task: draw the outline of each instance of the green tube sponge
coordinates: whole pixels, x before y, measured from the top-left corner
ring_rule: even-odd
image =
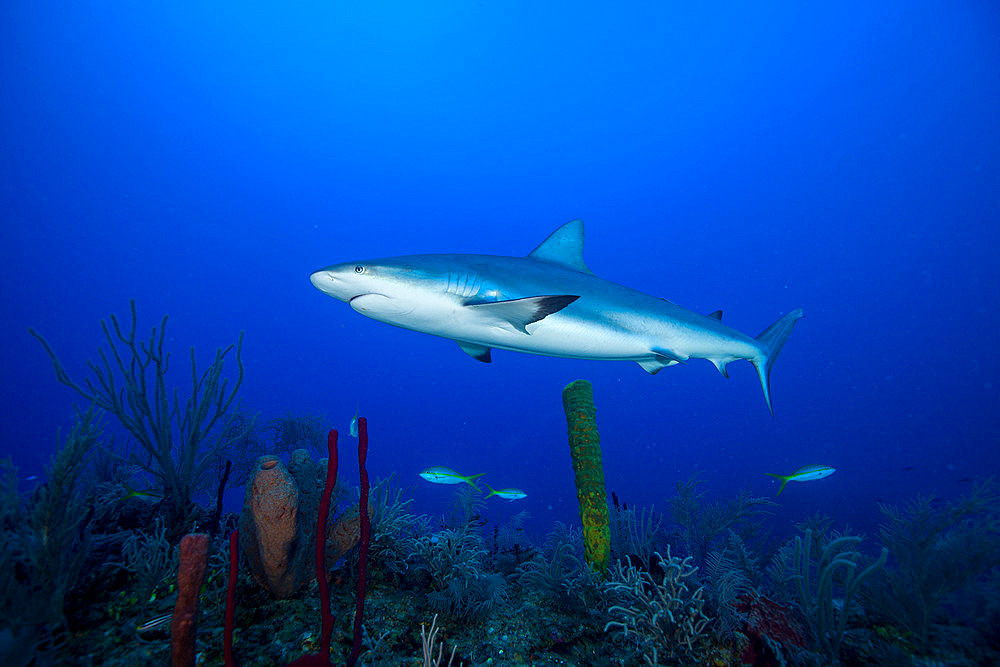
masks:
[[[567,420],[569,444],[574,472],[583,531],[586,561],[596,570],[603,573],[607,571],[610,554],[610,540],[609,513],[598,430],[596,424],[592,384],[585,380],[577,380],[567,385],[562,392],[564,408]]]

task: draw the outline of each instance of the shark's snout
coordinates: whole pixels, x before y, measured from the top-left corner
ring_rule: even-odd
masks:
[[[323,292],[332,296],[336,295],[338,282],[333,272],[324,269],[313,272],[310,276],[311,283],[318,289]]]

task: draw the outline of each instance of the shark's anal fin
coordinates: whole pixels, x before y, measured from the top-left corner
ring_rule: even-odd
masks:
[[[491,348],[476,344],[460,341],[456,341],[461,350],[478,361],[485,363],[491,363]]]
[[[556,264],[584,273],[593,275],[583,261],[584,229],[582,220],[576,219],[564,224],[553,232],[527,256],[530,258]]]
[[[516,330],[528,334],[525,326],[539,321],[552,314],[561,310],[578,299],[579,295],[545,295],[488,303],[467,305],[466,308],[474,309],[483,316],[511,326]]]
[[[716,358],[709,358],[709,360],[715,365],[718,370],[725,378],[729,378],[728,372],[726,366],[732,359]]]

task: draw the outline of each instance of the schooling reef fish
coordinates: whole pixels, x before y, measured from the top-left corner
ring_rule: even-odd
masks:
[[[520,489],[510,488],[495,490],[484,482],[484,484],[490,493],[485,497],[488,498],[494,495],[509,501],[513,501],[526,498],[527,494]]]
[[[336,264],[314,272],[309,278],[317,289],[348,304],[363,315],[396,326],[455,340],[463,351],[479,361],[490,362],[492,348],[559,357],[602,360],[633,360],[651,374],[694,357],[708,359],[727,378],[726,364],[737,359],[749,360],[756,368],[767,405],[772,412],[768,375],[802,310],[791,310],[754,339],[721,323],[721,310],[704,316],[666,301],[597,277],[583,264],[584,226],[579,219],[562,225],[526,257],[455,254],[413,255]]]
[[[796,481],[801,482],[817,480],[824,478],[834,473],[835,469],[826,465],[810,464],[801,467],[789,475],[783,475],[768,473],[764,473],[775,478],[781,480],[781,485],[776,495],[779,495],[789,481]]]
[[[464,476],[449,468],[444,466],[433,466],[419,473],[419,476],[430,482],[440,484],[458,484],[464,482],[469,484],[474,487],[476,486],[473,480],[485,474],[484,473],[468,476]]]

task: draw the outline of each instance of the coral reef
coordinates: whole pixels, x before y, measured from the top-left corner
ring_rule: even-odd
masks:
[[[598,429],[597,431],[592,384],[585,380],[577,380],[567,385],[562,392],[564,410],[566,415],[570,450],[574,472],[584,537],[586,562],[600,572],[604,572],[608,569],[610,554],[610,521]]]
[[[610,583],[585,563],[581,528],[556,524],[543,546],[534,546],[525,534],[518,538],[522,563],[510,569],[511,543],[497,537],[500,546],[487,550],[483,536],[502,532],[473,520],[463,527],[429,531],[427,522],[405,512],[409,499],[379,483],[372,491],[372,541],[383,539],[382,558],[371,550],[362,631],[350,631],[358,607],[354,585],[358,548],[333,566],[330,587],[323,576],[280,601],[259,586],[247,567],[239,571],[238,537],[233,534],[228,557],[220,541],[211,543],[202,594],[196,650],[202,664],[239,664],[249,667],[322,663],[316,657],[328,642],[332,663],[343,664],[359,640],[358,665],[420,665],[423,646],[417,625],[437,613],[434,661],[443,641],[442,665],[454,647],[454,664],[579,664],[635,666],[648,663],[730,665],[912,664],[930,659],[942,664],[996,664],[1000,651],[995,642],[997,570],[986,571],[970,586],[944,598],[934,615],[927,649],[920,647],[915,634],[892,622],[865,593],[882,580],[881,569],[873,572],[843,608],[846,568],[833,571],[833,620],[839,622],[841,608],[849,612],[837,655],[820,644],[796,603],[795,540],[789,540],[775,560],[784,564],[763,576],[757,563],[761,557],[733,531],[707,557],[708,564],[695,571],[693,558],[683,552],[680,541],[646,561],[612,562]],[[171,655],[164,623],[174,602],[159,584],[155,600],[142,604],[136,599],[137,579],[120,567],[101,568],[111,552],[102,550],[98,561],[91,550],[82,575],[67,597],[68,628],[53,644],[31,640],[30,627],[11,625],[9,608],[0,609],[0,653],[11,667],[29,664],[166,664]],[[819,564],[824,547],[842,535],[829,533],[829,521],[815,519],[811,535],[809,587],[816,595]],[[116,515],[128,523],[141,516],[146,523],[154,503],[130,497]],[[389,574],[377,572],[408,544],[412,556]],[[654,514],[650,508],[634,507],[637,527]],[[18,546],[17,538],[0,542],[0,553]],[[836,547],[838,554],[858,550],[855,542]],[[462,584],[449,589],[446,576],[464,577]],[[318,509],[313,518],[316,528],[331,522],[320,522]],[[860,560],[858,572],[872,561]],[[150,628],[137,635],[136,625]],[[973,524],[990,531],[989,523]],[[916,658],[922,651],[934,657]],[[791,597],[778,597],[785,588]]]

